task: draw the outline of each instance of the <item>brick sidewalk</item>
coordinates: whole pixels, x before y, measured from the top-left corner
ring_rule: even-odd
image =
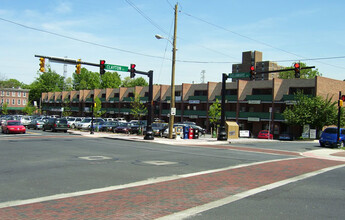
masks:
[[[307,173],[319,170],[325,168],[345,164],[344,162],[309,158],[297,158],[286,160],[265,163],[238,168],[174,180],[134,187],[85,195],[62,199],[17,206],[4,208],[0,209],[0,219],[90,219],[154,219],[168,215],[211,202],[266,185],[298,176]]]

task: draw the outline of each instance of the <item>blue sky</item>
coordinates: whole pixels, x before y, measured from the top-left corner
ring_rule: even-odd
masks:
[[[177,2],[172,0],[106,0],[102,1],[78,0],[71,1],[57,0],[44,1],[8,0],[0,0],[0,79],[14,78],[29,85],[38,76],[39,62],[34,54],[57,57],[66,57],[96,63],[103,59],[109,64],[128,66],[132,63],[136,64],[138,70],[145,71],[154,70],[154,83],[170,85],[172,45],[166,40],[156,40],[155,33],[170,38],[173,32],[174,6]],[[176,84],[201,82],[201,72],[205,70],[205,81],[220,82],[222,73],[230,73],[233,63],[241,63],[242,51],[263,51],[263,60],[277,61],[281,66],[291,66],[293,62],[301,60],[311,66],[316,66],[323,76],[335,79],[345,80],[345,33],[343,12],[345,8],[345,1],[337,0],[328,1],[314,0],[297,1],[265,0],[261,1],[247,0],[238,1],[230,0],[205,1],[201,0],[182,0],[178,2],[177,41]],[[51,63],[52,69],[63,76],[63,64]],[[66,77],[70,77],[75,70],[75,66],[69,64]],[[97,67],[83,66],[92,71],[99,71]],[[343,57],[335,59],[309,60],[305,59],[326,58]],[[130,75],[126,72],[119,72],[123,78]]]

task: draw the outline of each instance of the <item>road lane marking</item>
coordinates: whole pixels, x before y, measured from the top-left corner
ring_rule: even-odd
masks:
[[[202,171],[193,173],[177,175],[167,176],[162,177],[150,178],[146,180],[120,185],[107,187],[88,190],[76,192],[69,193],[65,193],[42,197],[30,199],[23,200],[19,200],[11,201],[0,203],[0,208],[4,208],[22,205],[26,205],[36,203],[54,200],[74,197],[103,192],[111,191],[128,188],[164,182],[168,181],[175,180],[201,175],[208,174],[239,168],[250,166],[258,165],[267,163],[283,161],[288,160],[299,159],[297,158],[287,158],[283,159],[278,159],[251,163],[243,164],[217,169]]]

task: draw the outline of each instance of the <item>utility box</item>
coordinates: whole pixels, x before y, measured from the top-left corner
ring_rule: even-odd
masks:
[[[239,137],[239,125],[235,122],[230,121],[226,121],[226,126],[225,124],[227,136],[228,139],[238,139]]]

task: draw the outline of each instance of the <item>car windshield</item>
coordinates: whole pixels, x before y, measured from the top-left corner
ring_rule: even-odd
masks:
[[[14,121],[16,122],[8,122],[8,125],[20,125],[22,124],[18,121]]]
[[[57,120],[57,123],[63,124],[67,124],[67,120],[65,119],[59,119],[61,120]]]
[[[82,120],[82,123],[87,123],[91,122],[91,119],[86,119]]]
[[[73,118],[70,118],[66,120],[70,121],[75,121],[75,119]]]
[[[337,128],[326,128],[324,131],[324,133],[336,134],[337,132]]]

